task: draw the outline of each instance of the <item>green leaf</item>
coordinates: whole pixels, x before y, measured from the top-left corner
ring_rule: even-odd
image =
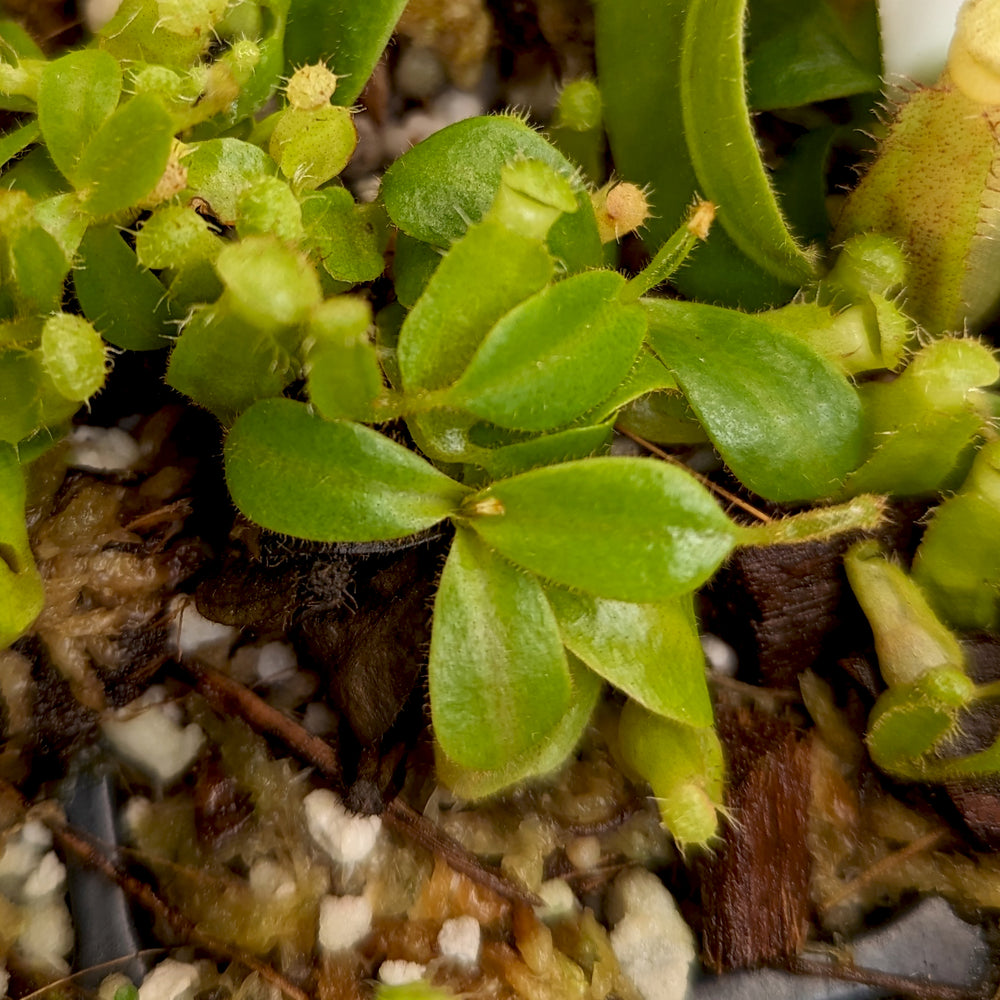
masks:
[[[357,144],[357,134],[350,111],[344,107],[326,105],[317,109],[303,110],[289,107],[281,114],[272,132],[269,144],[270,155],[297,191],[314,189],[339,174],[348,163]]]
[[[412,309],[422,294],[443,258],[441,250],[398,231],[392,261],[392,272],[394,287],[398,302],[408,309]]]
[[[5,19],[0,21],[0,48],[5,56],[14,55],[18,61],[22,59],[32,59],[43,60],[46,56],[28,32],[15,21]]]
[[[984,445],[977,455],[971,471],[960,491],[940,504],[933,513],[925,530],[913,562],[913,577],[925,593],[934,609],[953,626],[963,630],[997,631],[1000,626],[1000,479],[1000,441],[994,440]]]
[[[868,460],[848,479],[843,492],[847,495],[869,492],[891,492],[900,496],[926,494],[958,487],[972,460],[974,439],[984,431],[990,418],[988,396],[982,389],[996,382],[1000,371],[997,359],[986,345],[971,338],[945,337],[931,341],[914,355],[906,369],[894,381],[865,383],[860,390],[866,418]]]
[[[343,77],[332,100],[337,104],[349,107],[356,101],[382,53],[407,0],[366,0],[362,3],[345,0],[291,0],[285,37],[286,74],[290,74],[298,67],[322,60],[329,62],[333,71]]]
[[[308,196],[302,204],[302,217],[311,254],[318,256],[328,274],[335,279],[352,283],[374,281],[385,268],[384,254],[389,238],[388,221],[381,205],[356,205],[349,191],[343,188],[331,187]]]
[[[23,475],[13,446],[0,443],[0,649],[6,648],[26,630],[41,611],[44,599],[43,586],[30,549],[25,522],[25,487]]]
[[[464,502],[461,514],[489,545],[511,560],[555,582],[593,594],[623,601],[656,602],[693,590],[709,578],[734,545],[735,528],[704,487],[683,470],[659,461],[628,458],[593,458],[535,470],[493,484]]]
[[[167,375],[168,384],[210,410],[223,420],[228,420],[260,399],[279,395],[294,377],[291,356],[270,333],[247,323],[241,315],[227,307],[226,302],[196,308],[183,328],[171,354]]]
[[[15,444],[30,435],[38,428],[41,418],[40,398],[43,375],[40,360],[36,352],[18,348],[0,350],[0,383],[3,387],[0,397],[0,442]]]
[[[45,313],[58,309],[61,301],[64,280],[69,269],[69,261],[56,240],[32,220],[25,220],[7,240],[6,265],[6,282],[15,302],[23,312]]]
[[[139,262],[146,268],[178,268],[196,261],[214,261],[225,244],[213,231],[206,219],[191,207],[179,205],[166,205],[158,208],[144,221],[136,236],[135,247]]]
[[[593,712],[602,688],[602,680],[570,653],[568,661],[572,684],[571,702],[564,715],[548,734],[535,741],[529,750],[511,761],[503,769],[491,771],[477,770],[459,766],[437,746],[435,766],[438,778],[459,798],[473,800],[488,797],[522,781],[549,773],[564,763],[580,740]]]
[[[459,528],[448,557],[435,601],[429,664],[429,688],[435,737],[448,757],[460,765],[479,770],[500,770],[528,751],[556,727],[571,704],[572,684],[556,622],[539,581],[497,556],[472,533]]]
[[[40,130],[37,120],[32,120],[10,130],[0,137],[0,166],[6,165],[12,159],[39,138]]]
[[[73,275],[74,286],[83,312],[105,339],[116,346],[130,350],[150,350],[166,347],[175,331],[169,324],[170,316],[163,286],[151,272],[142,266],[115,226],[104,225],[89,227],[80,244],[78,264]]]
[[[304,256],[272,236],[256,236],[226,245],[217,256],[215,264],[217,272],[227,290],[227,301],[241,316],[246,323],[268,332],[304,322],[323,298],[317,273]]]
[[[798,107],[806,104],[864,93],[879,93],[882,89],[880,66],[864,66],[851,50],[847,29],[842,19],[826,0],[815,0],[807,5],[795,0],[754,0],[749,5],[747,56],[747,84],[750,105],[756,110]]]
[[[534,468],[588,457],[592,455],[606,453],[610,446],[613,430],[609,423],[595,426],[577,427],[533,438],[527,441],[484,450],[474,461],[485,469],[493,479],[507,478]]]
[[[525,299],[546,286],[553,273],[553,261],[541,243],[492,222],[485,222],[471,227],[444,257],[431,277],[424,292],[404,322],[399,338],[398,361],[406,390],[435,389],[450,385],[463,372],[487,333],[502,316]]]
[[[603,400],[627,376],[641,348],[647,325],[640,306],[624,304],[618,299],[626,280],[614,271],[594,271],[573,276],[547,288],[508,313],[488,333],[462,376],[445,397],[448,401],[500,426],[540,432],[565,425]]]
[[[463,235],[470,224],[480,221],[493,204],[505,164],[520,158],[540,159],[575,184],[578,211],[560,217],[549,232],[548,247],[573,272],[602,264],[602,252],[589,194],[576,177],[574,167],[540,135],[517,118],[506,116],[469,118],[437,132],[397,159],[383,177],[381,191],[390,218],[408,235],[438,247],[446,247]]]
[[[160,180],[166,167],[174,135],[173,121],[158,98],[150,94],[136,96],[112,114],[93,137],[79,159],[73,180],[76,188],[81,193],[83,207],[94,216],[107,216],[134,205],[150,193]]]
[[[651,254],[656,252],[686,218],[695,193],[706,194],[702,180],[696,176],[687,144],[678,141],[684,135],[680,67],[684,24],[690,5],[689,0],[630,0],[626,2],[595,3],[597,65],[607,131],[618,174],[625,179],[651,188],[652,216],[646,223],[644,239]],[[737,248],[722,226],[714,226],[710,237],[688,264],[673,276],[672,283],[687,296],[753,310],[787,302],[799,285],[784,283],[756,264]],[[720,39],[718,26],[711,27],[708,38]],[[715,134],[716,124],[710,121],[703,126]],[[723,47],[732,47],[728,38]]]
[[[680,69],[682,111],[686,141],[702,193],[718,206],[718,220],[739,249],[763,269],[787,284],[805,284],[816,275],[812,259],[798,246],[783,219],[763,165],[747,107],[743,77],[742,27],[747,0],[691,0],[684,30]]]
[[[228,137],[200,142],[183,160],[188,172],[188,195],[201,198],[208,202],[212,212],[224,225],[235,225],[238,218],[238,203],[245,190],[254,182],[263,177],[275,175],[277,167],[266,151],[253,144]]]
[[[404,537],[448,518],[469,490],[443,475],[416,454],[362,424],[322,420],[303,404],[279,398],[257,402],[236,421],[225,445],[226,478],[235,503],[244,514],[269,529],[319,541],[364,541]]]
[[[327,300],[313,312],[306,335],[306,343],[313,343],[307,354],[305,365],[309,398],[321,415],[328,419],[373,420],[373,403],[383,392],[383,381],[374,345],[369,341],[368,332],[372,320],[370,305],[363,299],[345,296]]]
[[[650,299],[643,302],[650,320],[649,345],[666,366],[674,372],[681,388],[724,460],[745,485],[767,499],[786,502],[832,495],[863,455],[862,408],[856,392],[844,376],[806,345],[761,318],[705,305]]]
[[[117,107],[122,89],[122,70],[117,60],[105,51],[88,49],[69,53],[47,64],[42,72],[38,98],[38,122],[50,155],[61,172],[70,180],[75,182],[80,161],[85,149]]]
[[[556,616],[563,641],[570,650],[600,676],[654,713],[693,726],[710,726],[714,717],[705,674],[705,659],[695,622],[693,595],[687,594],[654,605],[614,601],[549,585],[545,591]]]

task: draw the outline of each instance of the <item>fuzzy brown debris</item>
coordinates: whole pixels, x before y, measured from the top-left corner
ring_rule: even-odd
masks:
[[[731,784],[727,805],[733,817],[717,855],[703,860],[703,953],[707,965],[717,971],[780,963],[797,954],[804,942],[809,922],[809,853],[806,840],[810,799],[810,744],[794,726],[767,714],[741,709],[720,713],[719,730],[727,752]]]

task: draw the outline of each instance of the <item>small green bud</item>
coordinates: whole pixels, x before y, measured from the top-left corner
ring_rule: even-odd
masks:
[[[553,119],[553,127],[569,129],[578,132],[600,129],[603,117],[602,99],[596,82],[591,79],[577,79],[566,84],[559,94]]]
[[[48,318],[43,325],[41,337],[41,353],[45,369],[57,391],[66,399],[83,402],[99,390],[105,381],[107,356],[103,340],[90,323],[81,317],[64,313],[56,313]]]

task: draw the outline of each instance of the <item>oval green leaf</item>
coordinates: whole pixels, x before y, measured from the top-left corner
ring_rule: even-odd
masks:
[[[79,162],[86,147],[116,108],[122,91],[122,71],[117,59],[102,50],[88,49],[69,53],[45,65],[42,71],[38,95],[38,121],[51,158],[67,179],[75,181]]]
[[[74,179],[74,185],[81,194],[83,207],[94,216],[106,216],[133,206],[150,193],[159,181],[166,167],[174,135],[173,121],[159,99],[151,94],[142,94],[129,101],[110,116],[90,141],[80,158]]]
[[[579,210],[559,218],[550,230],[547,242],[553,253],[563,260],[571,272],[602,264],[602,251],[589,194],[577,178],[574,166],[538,133],[516,117],[507,116],[469,118],[435,133],[396,160],[383,177],[381,191],[389,216],[406,234],[439,247],[446,247],[463,235],[470,224],[481,220],[494,201],[504,164],[522,158],[539,159],[573,182]]]
[[[546,288],[503,317],[486,336],[461,378],[448,394],[448,401],[500,426],[530,431],[546,431],[565,425],[605,399],[627,376],[642,346],[647,324],[641,306],[624,304],[618,299],[626,280],[614,271],[594,271],[576,275]]]
[[[434,734],[446,755],[462,767],[488,771],[500,771],[531,750],[556,728],[572,703],[572,683],[556,622],[539,582],[494,553],[474,533],[459,528],[448,557],[435,601],[429,664],[429,687]]]
[[[553,275],[553,262],[542,243],[514,232],[494,222],[484,222],[471,227],[441,260],[418,301],[404,322],[399,338],[398,360],[405,387],[409,391],[440,388],[449,385],[458,378],[491,328],[507,312],[545,286]]]
[[[596,673],[654,713],[693,726],[712,725],[713,713],[705,673],[705,659],[695,622],[693,595],[683,595],[657,604],[643,604],[610,600],[549,585],[546,592],[565,645]]]
[[[808,346],[759,317],[706,305],[649,299],[643,301],[650,321],[649,345],[675,375],[692,408],[727,464],[745,485],[767,499],[778,501],[806,500],[831,495],[863,458],[862,408],[857,393],[846,378]]]
[[[553,730],[533,744],[527,752],[509,762],[503,769],[490,771],[465,768],[449,759],[438,745],[435,757],[435,767],[438,777],[458,798],[476,800],[493,795],[517,783],[549,773],[562,765],[573,751],[589,721],[603,686],[601,679],[570,653],[568,661],[573,688],[569,707]]]
[[[680,64],[681,100],[685,137],[703,195],[718,205],[718,219],[738,248],[754,262],[781,281],[800,286],[816,276],[813,261],[795,241],[784,220],[762,162],[749,113],[744,86],[743,31],[746,0],[691,0],[685,23]]]
[[[511,560],[557,583],[611,599],[640,602],[662,601],[697,588],[708,579],[734,546],[735,528],[704,487],[685,471],[660,461],[630,458],[593,458],[534,470],[496,483],[472,497],[463,506],[462,514],[489,545]]]
[[[318,541],[366,541],[404,537],[449,517],[469,490],[445,476],[420,457],[376,431],[358,424],[322,420],[303,404],[285,399],[269,399],[254,404],[236,421],[225,443],[226,478],[234,501],[244,514],[266,528]]]
[[[164,288],[155,275],[140,264],[135,254],[114,225],[91,226],[81,241],[78,252],[78,264],[73,273],[73,281],[77,296],[84,313],[106,340],[115,346],[130,350],[151,350],[166,347],[176,330],[168,325],[171,318]]]

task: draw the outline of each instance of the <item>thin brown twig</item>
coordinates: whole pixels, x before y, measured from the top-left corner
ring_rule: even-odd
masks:
[[[950,832],[943,829],[936,829],[927,833],[901,848],[884,856],[870,866],[858,876],[845,883],[835,895],[820,904],[819,909],[820,914],[826,914],[891,869],[914,856],[937,847],[950,836]]]
[[[246,966],[294,1000],[310,1000],[309,995],[291,982],[274,968],[252,955],[203,933],[187,915],[164,899],[149,885],[132,875],[101,851],[86,834],[74,829],[53,815],[41,813],[40,818],[52,833],[54,841],[65,853],[73,856],[82,864],[100,873],[119,887],[140,905],[164,923],[181,939],[202,947],[231,961],[237,961]],[[0,793],[20,814],[25,814],[30,806],[14,786],[0,778]]]
[[[919,1000],[984,1000],[982,991],[918,980],[873,969],[846,964],[839,964],[815,961],[799,957],[793,959],[785,969],[795,974],[832,978],[859,983],[889,991],[893,994]]]
[[[344,789],[343,775],[335,751],[326,741],[309,733],[301,725],[268,704],[248,688],[212,668],[193,662],[185,662],[179,666],[194,683],[194,687],[216,711],[236,714],[257,731],[278,738],[302,761],[313,766],[340,790]],[[497,868],[486,864],[433,823],[397,797],[386,805],[382,818],[389,827],[445,860],[451,868],[508,900],[532,906],[543,906],[543,900]]]
[[[658,457],[665,461],[683,468],[709,489],[764,523],[771,523],[771,517],[702,474],[697,472],[657,445],[622,427],[616,426],[617,431]]]
[[[152,957],[154,955],[166,953],[168,949],[161,947],[144,949],[97,964],[64,976],[18,998],[18,1000],[35,1000],[49,991],[72,982],[79,978],[94,972],[98,972],[116,967],[140,958]]]

